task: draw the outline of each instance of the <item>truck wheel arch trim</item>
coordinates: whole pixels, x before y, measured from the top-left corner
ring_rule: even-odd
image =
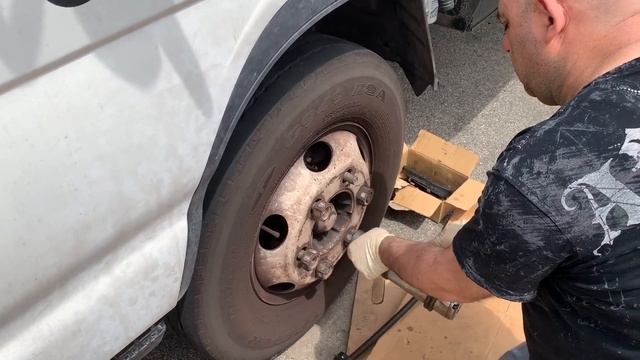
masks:
[[[179,295],[179,299],[183,296],[189,286],[194,271],[202,225],[204,197],[210,181],[215,173],[236,125],[250,100],[262,81],[280,57],[304,32],[329,13],[349,0],[314,0],[305,2],[303,7],[297,0],[287,0],[285,4],[278,10],[262,32],[250,53],[239,75],[226,107],[206,165],[203,174],[191,200],[187,214],[188,226],[188,236],[184,266]]]

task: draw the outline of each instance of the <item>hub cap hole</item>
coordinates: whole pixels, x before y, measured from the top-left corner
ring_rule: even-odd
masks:
[[[287,236],[288,232],[288,225],[286,220],[283,216],[276,214],[267,217],[260,228],[259,237],[259,245],[266,250],[273,250],[278,248],[283,243]]]
[[[330,200],[339,215],[343,215],[350,216],[352,209],[353,200],[351,196],[348,192],[343,192],[338,194]]]
[[[275,293],[286,293],[292,291],[295,287],[296,286],[292,283],[288,282],[281,282],[283,283],[279,283],[269,286],[268,289],[269,291]]]
[[[330,146],[326,142],[320,141],[310,146],[304,154],[303,158],[305,165],[310,171],[315,172],[320,172],[325,170],[329,165],[331,161],[332,155],[332,151]]]

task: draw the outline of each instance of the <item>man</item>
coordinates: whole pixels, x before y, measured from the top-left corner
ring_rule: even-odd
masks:
[[[515,71],[528,93],[548,105],[563,105],[551,118],[518,134],[503,152],[492,170],[474,218],[459,231],[449,249],[397,238],[378,228],[368,232],[349,246],[349,255],[356,267],[368,278],[377,277],[389,268],[412,285],[440,299],[472,302],[493,295],[509,300],[523,302],[524,326],[530,357],[535,359],[614,358],[640,359],[640,14],[640,0],[500,0],[499,17],[505,28],[503,48],[511,57]]]

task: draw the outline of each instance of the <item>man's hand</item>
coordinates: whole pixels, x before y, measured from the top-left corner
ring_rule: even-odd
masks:
[[[392,235],[382,228],[374,228],[359,237],[348,246],[348,255],[356,268],[368,279],[375,279],[388,270],[387,266],[382,261],[379,254],[380,243],[386,238]]]

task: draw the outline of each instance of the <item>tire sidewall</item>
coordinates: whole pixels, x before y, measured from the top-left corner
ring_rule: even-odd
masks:
[[[307,147],[331,128],[347,122],[366,129],[372,150],[372,182],[376,195],[365,216],[364,227],[376,226],[384,214],[398,168],[402,150],[403,103],[395,73],[376,54],[360,49],[346,52],[329,60],[315,56],[316,64],[301,64],[298,74],[292,66],[247,112],[243,121],[261,123],[251,134],[229,168],[205,216],[205,229],[197,264],[195,294],[186,294],[196,303],[199,338],[205,340],[204,347],[234,358],[245,357],[266,358],[294,341],[316,322],[331,302],[324,285],[335,286],[330,279],[315,286],[311,293],[279,306],[269,305],[260,300],[253,289],[250,275],[253,271],[252,259],[265,206],[281,180]],[[316,69],[306,75],[303,69]]]

